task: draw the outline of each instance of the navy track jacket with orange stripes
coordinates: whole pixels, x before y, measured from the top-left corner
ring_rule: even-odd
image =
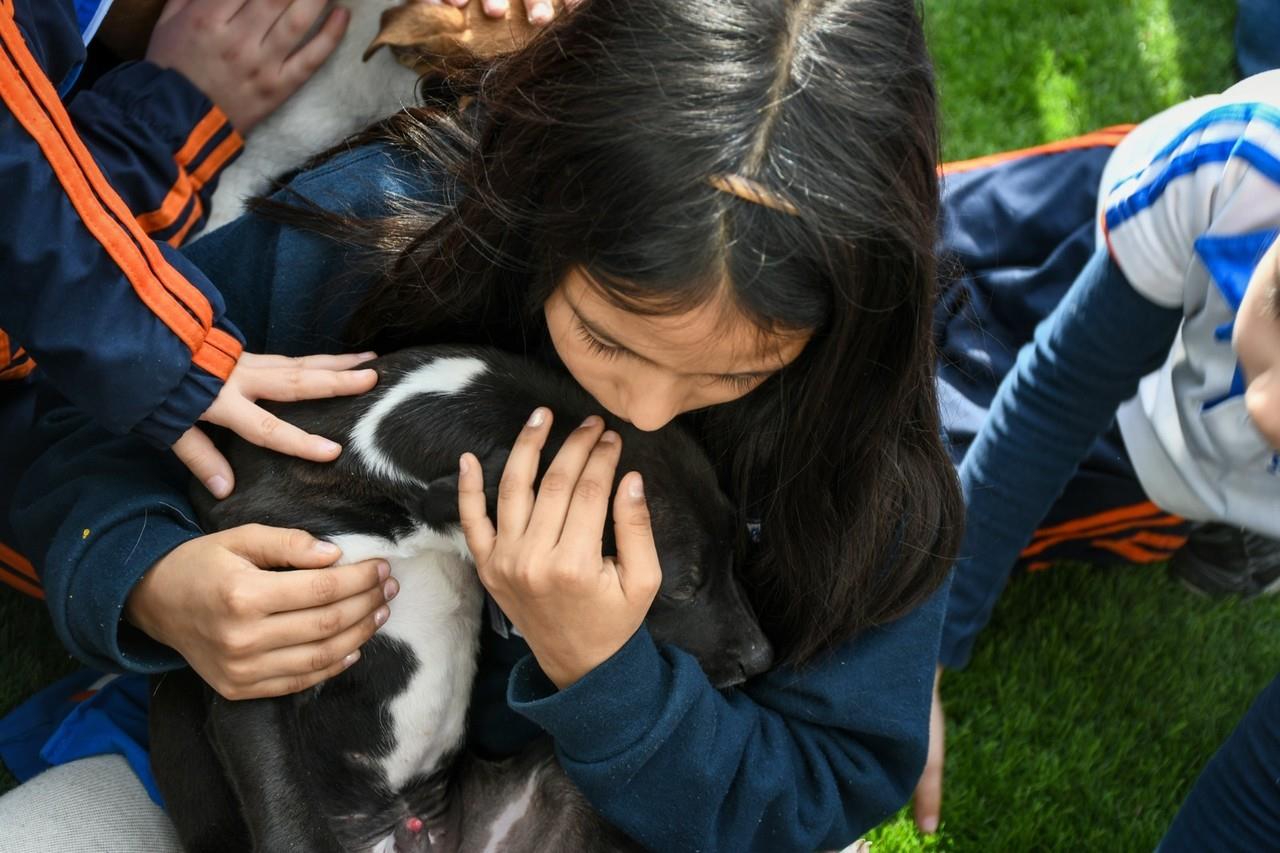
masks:
[[[169,446],[207,410],[240,355],[242,337],[224,318],[224,303],[214,286],[174,249],[205,216],[217,174],[241,150],[241,140],[222,113],[182,75],[144,61],[121,65],[64,104],[58,89],[68,89],[85,58],[85,30],[72,0],[0,0],[0,303],[0,379],[21,379],[33,370],[32,358],[57,390],[114,433],[135,432],[162,446]]]

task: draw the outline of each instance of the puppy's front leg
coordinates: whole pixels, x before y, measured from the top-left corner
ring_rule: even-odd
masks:
[[[305,788],[305,779],[287,721],[293,710],[288,699],[260,699],[229,701],[216,695],[210,708],[209,733],[229,780],[237,793],[256,853],[344,853],[342,846],[330,830],[326,818],[311,807],[313,798]]]

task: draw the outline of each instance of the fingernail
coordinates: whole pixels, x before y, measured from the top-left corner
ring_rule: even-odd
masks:
[[[553,16],[553,11],[551,5],[544,2],[533,4],[529,11],[529,21],[534,24],[544,24],[549,22]]]
[[[509,8],[508,0],[492,0],[490,7],[493,12],[501,15],[505,15]]]
[[[591,415],[584,420],[580,426],[580,429],[583,429],[593,427],[602,420],[596,415]]]
[[[932,834],[936,832],[938,825],[938,819],[935,817],[926,817],[921,822],[921,829],[926,834]]]
[[[374,614],[374,619],[376,626],[381,627],[386,622],[389,617],[389,608],[384,605],[376,610]]]
[[[637,473],[629,480],[628,487],[628,495],[633,499],[639,500],[643,498],[643,488],[642,477]]]
[[[600,443],[612,444],[616,443],[619,438],[618,434],[612,431],[606,431],[600,438]]]
[[[357,354],[356,358],[367,359],[365,360],[376,358],[378,353],[371,351],[367,351]]]
[[[344,666],[349,667],[359,660],[360,656],[360,652],[357,650],[347,655],[344,659]]]
[[[388,563],[384,562],[378,562],[376,568],[380,581],[386,581],[390,573],[390,567]]]
[[[546,412],[544,408],[540,407],[535,409],[527,421],[527,426],[535,428],[541,426],[545,421]]]
[[[226,497],[230,490],[230,485],[228,480],[224,477],[220,475],[214,475],[205,481],[206,486],[212,495],[220,499]]]
[[[399,591],[399,583],[393,578],[386,580],[383,586],[385,600],[389,602],[395,598]]]
[[[336,455],[340,453],[342,449],[340,445],[328,439],[317,439],[312,443],[316,449],[317,454],[330,455]]]
[[[332,543],[321,540],[316,540],[312,546],[313,550],[325,555],[336,557],[340,552],[340,548]]]
[[[470,462],[465,454],[459,457],[459,472],[461,476],[467,474],[470,469]]]

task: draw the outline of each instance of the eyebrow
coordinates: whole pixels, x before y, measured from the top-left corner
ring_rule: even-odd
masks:
[[[610,336],[604,333],[595,325],[575,306],[571,306],[576,317],[587,331],[606,345],[624,352],[637,359],[650,365],[659,366],[651,359],[621,344]],[[747,379],[761,379],[770,377],[777,370],[766,370],[731,373],[705,373],[697,375],[712,377],[731,377]]]

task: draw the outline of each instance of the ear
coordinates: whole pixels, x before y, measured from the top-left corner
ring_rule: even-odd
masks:
[[[430,481],[425,493],[421,493],[415,506],[410,509],[416,517],[430,526],[437,528],[455,525],[459,522],[458,502],[458,475],[456,472]],[[484,474],[484,489],[488,514],[491,519],[495,519],[498,487],[509,453],[509,447],[491,449],[480,458],[481,467]]]

